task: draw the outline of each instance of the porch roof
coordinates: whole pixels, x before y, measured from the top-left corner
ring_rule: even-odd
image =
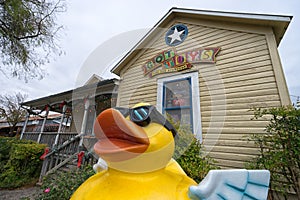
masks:
[[[36,109],[40,109],[40,110],[44,109],[45,105],[50,105],[61,104],[62,102],[66,102],[70,104],[75,100],[82,100],[86,98],[90,98],[103,94],[112,94],[116,93],[117,79],[106,79],[108,80],[104,80],[97,83],[85,85],[74,89],[55,94],[24,102],[20,105],[29,107],[33,110]]]

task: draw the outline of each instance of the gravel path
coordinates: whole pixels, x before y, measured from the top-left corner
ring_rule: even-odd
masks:
[[[20,188],[15,190],[0,190],[0,199],[3,200],[21,200],[19,199],[26,200],[34,200],[37,195],[38,195],[40,191],[40,187],[36,186],[32,187],[24,188]]]

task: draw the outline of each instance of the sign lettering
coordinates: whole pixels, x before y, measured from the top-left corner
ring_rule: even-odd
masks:
[[[144,75],[149,75],[149,77],[152,77],[159,74],[180,71],[191,68],[193,63],[215,63],[216,59],[215,58],[220,49],[221,48],[200,48],[202,49],[191,50],[177,54],[176,53],[173,49],[162,52],[157,55],[145,63],[142,67]]]

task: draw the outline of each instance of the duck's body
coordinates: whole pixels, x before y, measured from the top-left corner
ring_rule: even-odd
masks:
[[[204,199],[209,200],[222,199],[226,200],[259,199],[267,199],[270,174],[265,170],[256,171],[238,170],[229,171],[223,170],[210,171],[208,175],[199,185],[185,174],[176,161],[171,158],[174,151],[174,129],[155,108],[147,106],[139,105],[139,106],[126,112],[126,110],[114,109],[109,109],[101,113],[97,118],[94,129],[95,135],[99,140],[94,147],[95,152],[106,161],[108,169],[96,174],[83,183],[72,196],[71,200],[182,200],[197,200]],[[125,113],[129,113],[130,117],[125,117]]]
[[[152,200],[156,199],[165,200],[188,200],[188,188],[192,185],[197,185],[196,182],[184,174],[174,161],[171,161],[169,165],[162,169],[146,173],[128,173],[116,170],[110,168],[91,177],[74,193],[72,200],[88,200],[92,199],[111,200],[121,199],[140,200]]]
[[[188,177],[175,160],[171,159],[174,151],[174,140],[170,125],[165,125],[165,119],[151,107],[143,106],[136,109],[134,114],[141,118],[143,114],[152,112],[151,118],[151,123],[143,126],[136,122],[131,121],[132,118],[126,117],[118,110],[114,109],[109,109],[101,113],[97,118],[94,130],[96,136],[99,140],[94,147],[95,152],[108,163],[108,169],[96,174],[83,183],[72,196],[71,200],[94,200],[98,199],[105,200],[152,200],[156,199],[165,200],[188,200],[188,190],[191,185],[197,185],[195,181]]]

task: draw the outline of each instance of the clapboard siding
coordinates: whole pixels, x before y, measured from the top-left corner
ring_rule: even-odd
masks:
[[[220,153],[234,154],[238,154],[243,153],[245,155],[249,155],[251,156],[256,155],[260,152],[256,149],[258,148],[252,148],[246,147],[242,148],[234,147],[215,146],[207,146],[207,148],[212,148],[213,150],[213,152]]]
[[[247,161],[251,160],[254,156],[255,155],[248,155],[237,153],[231,153],[223,152],[211,151],[210,154],[211,156],[216,158],[229,160],[236,161]]]
[[[249,104],[239,104],[223,105],[218,105],[202,106],[201,109],[202,112],[216,110],[214,111],[219,110],[217,111],[225,110],[223,111],[231,110],[231,111],[235,110],[248,109],[248,110],[255,107],[274,107],[278,106],[279,102],[277,101],[273,101],[275,102],[269,101],[271,102],[258,103],[254,102]]]
[[[228,50],[223,46],[220,48],[222,49],[218,57],[218,69],[229,69],[227,68],[231,66],[224,65],[226,64],[234,62],[233,66],[237,67],[237,66],[251,63],[255,63],[258,61],[254,58],[257,58],[258,50],[260,55],[260,56],[267,55],[268,55],[267,45],[265,40],[263,40],[263,44],[259,44],[259,47],[255,46],[250,48],[245,47],[244,52],[242,51],[237,52]],[[136,62],[134,67],[133,65],[124,76],[123,78],[126,79],[136,75],[142,75],[141,73],[141,68],[146,62],[148,60],[153,57],[158,53],[161,51],[157,51],[152,53],[152,55],[148,55],[148,57],[144,59],[139,58]],[[269,59],[271,58],[269,56],[261,58],[264,60]],[[204,64],[204,66],[200,68],[205,71],[207,64],[206,66]],[[256,44],[251,41],[247,45],[251,46],[251,44]],[[255,59],[253,60],[249,60],[249,58],[253,58]],[[246,63],[242,61],[247,60],[247,63]],[[237,64],[236,61],[240,61]],[[208,65],[208,71],[210,65]],[[222,54],[226,54],[224,55],[222,57]],[[147,50],[145,53],[147,54]],[[238,47],[241,48],[241,46]],[[227,52],[229,53],[224,53]]]
[[[217,160],[218,166],[219,166],[223,169],[227,169],[238,168],[242,169],[245,168],[245,162],[242,161],[228,160],[220,158],[215,158],[216,162]]]
[[[208,141],[208,140],[212,140],[211,141],[216,139],[225,140],[246,140],[245,135],[246,134],[236,133],[224,133],[220,134],[214,133],[212,132],[211,134],[207,135],[205,135],[204,139]],[[210,145],[208,144],[205,146],[209,147]],[[226,147],[225,147],[223,148],[228,148]],[[257,150],[258,149],[254,148],[255,149]],[[214,147],[213,145],[212,147]]]
[[[225,95],[225,100],[230,99],[238,98],[243,97],[247,98],[248,97],[262,96],[275,95],[277,94],[278,96],[278,91],[275,87],[273,90],[273,88],[271,89],[265,89],[252,91],[232,93],[228,94]],[[202,102],[201,100],[205,101],[208,100],[208,101],[212,98],[211,95],[208,94],[208,95],[201,97],[200,96],[200,101]],[[224,99],[224,95],[220,94],[221,95],[213,95],[213,99],[216,100],[222,100]],[[201,94],[202,96],[202,93]]]
[[[231,128],[226,127],[222,127],[221,131],[222,131],[221,135],[226,134],[258,134],[262,133],[262,128],[260,127],[250,127],[252,128],[246,127],[243,128],[239,127]],[[211,134],[216,134],[218,135],[220,131],[220,128],[214,127],[202,127],[202,130],[205,135],[208,132]],[[204,137],[208,137],[209,136],[204,135]],[[215,136],[213,135],[212,135],[213,137]]]
[[[233,121],[226,121],[224,118],[224,122],[220,121],[221,122],[215,121],[214,120],[214,125],[221,127],[222,126],[229,128],[237,128],[241,127],[241,128],[246,126],[251,128],[252,127],[264,127],[266,125],[265,121],[254,121],[253,119],[252,123],[250,123],[247,121],[237,121],[231,122]],[[210,122],[208,122],[202,121],[202,126],[204,127],[208,127],[210,126]]]
[[[183,23],[189,27],[189,34],[185,42],[175,47],[178,53],[191,49],[207,47],[220,47],[221,50],[217,56],[217,60],[216,64],[208,64],[202,63],[193,65],[191,69],[183,71],[182,73],[198,71],[199,75],[200,105],[203,142],[210,156],[217,160],[222,168],[243,168],[245,162],[257,154],[258,150],[254,146],[253,142],[249,142],[245,137],[254,134],[262,134],[267,121],[265,120],[251,120],[254,112],[249,110],[254,107],[268,107],[279,106],[282,104],[279,96],[268,43],[265,33],[257,33],[232,30],[228,29],[228,25],[223,27],[214,27],[207,24],[203,25],[195,23],[188,23],[178,20],[177,23]],[[165,50],[172,49],[164,43],[164,33],[160,33],[151,44],[151,48],[145,49],[125,67],[121,71],[121,80],[119,88],[118,102],[119,106],[132,106],[139,102],[147,102],[155,105],[157,97],[157,79],[176,74],[161,74],[151,78],[143,75],[142,66],[149,60],[159,53]]]
[[[242,98],[226,99],[226,104],[228,105],[233,104],[242,104],[240,103],[252,105],[254,103],[252,102],[256,102],[259,103],[268,101],[272,102],[276,102],[279,103],[280,101],[278,95],[269,95],[267,96],[264,95],[260,96],[255,96]],[[211,106],[211,105],[210,101],[201,101],[201,105],[204,107],[207,106]],[[224,100],[215,100],[214,103],[214,105],[224,105]]]
[[[267,82],[262,84],[258,84],[257,82],[252,85],[243,85],[235,84],[238,86],[234,87],[228,87],[230,88],[225,87],[224,90],[216,87],[211,87],[207,88],[207,87],[202,85],[200,88],[201,98],[202,96],[204,103],[205,101],[205,97],[208,96],[214,95],[215,96],[222,96],[222,93],[223,94],[229,97],[235,97],[237,95],[241,97],[246,96],[247,98],[249,97],[253,97],[247,102],[251,102],[251,99],[259,101],[260,99],[258,98],[254,99],[260,91],[265,91],[269,89],[271,90],[276,86],[275,82]],[[136,95],[148,97],[153,95],[156,96],[156,93],[154,94],[149,91],[156,91],[157,89],[157,85],[151,84],[150,85],[132,86],[128,86],[127,89],[132,90],[130,91],[134,93],[121,93],[123,99],[124,98],[131,97],[133,94]],[[249,96],[249,94],[252,94],[256,96]],[[273,100],[274,99],[274,95],[273,95],[271,100]],[[266,99],[268,97],[264,97],[265,100]],[[228,99],[229,101],[232,99]]]

